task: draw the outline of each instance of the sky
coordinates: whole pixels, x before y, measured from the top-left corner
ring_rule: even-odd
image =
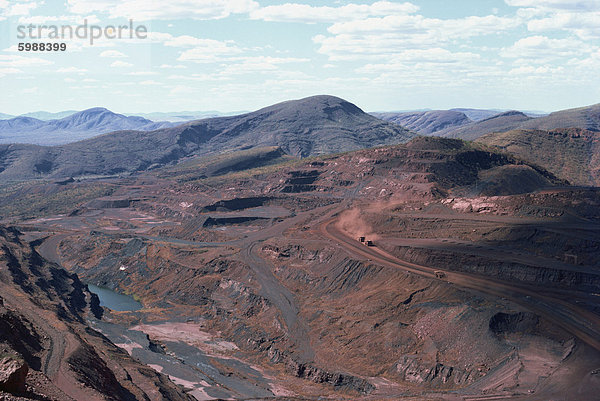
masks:
[[[0,113],[17,114],[35,111],[79,110],[100,106],[122,113],[138,113],[184,111],[249,111],[282,101],[320,94],[336,95],[352,102],[366,111],[390,111],[463,107],[551,111],[600,103],[600,0],[477,0],[351,1],[181,0],[162,1],[146,0],[0,0]],[[43,25],[61,27],[79,28],[87,21],[87,38],[53,37],[50,27],[42,29],[42,39],[18,36],[30,26],[35,31]],[[18,44],[23,43],[66,43],[66,51],[18,51]],[[89,31],[92,24],[103,34],[90,44]],[[117,27],[126,25],[121,38],[114,38]]]

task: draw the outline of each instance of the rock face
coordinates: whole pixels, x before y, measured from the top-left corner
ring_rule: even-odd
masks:
[[[0,390],[12,393],[19,393],[25,391],[25,383],[29,368],[27,364],[22,360],[7,356],[0,359]]]

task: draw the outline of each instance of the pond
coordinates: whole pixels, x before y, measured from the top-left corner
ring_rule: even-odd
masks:
[[[100,305],[116,311],[134,311],[142,308],[142,304],[130,296],[118,293],[110,289],[104,287],[100,287],[92,284],[87,284],[90,292],[97,294],[100,301]]]

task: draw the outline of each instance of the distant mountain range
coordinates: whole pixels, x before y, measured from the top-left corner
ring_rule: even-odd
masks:
[[[135,115],[122,115],[103,108],[93,108],[81,111],[66,111],[54,113],[42,111],[29,113],[18,116],[0,113],[0,143],[24,143],[44,145],[59,145],[78,141],[118,130],[139,130],[146,131],[175,126],[182,123],[201,119],[242,114],[242,112],[236,113],[221,113],[217,111],[209,111],[205,112],[193,111],[156,113],[142,113]]]
[[[469,140],[473,140],[490,133],[503,132],[518,129],[551,130],[562,128],[578,128],[591,131],[600,131],[600,104],[590,106],[565,110],[552,113],[543,117],[533,118],[518,111],[511,111],[463,126],[436,132],[435,135]]]
[[[180,124],[172,122],[155,122],[139,116],[126,116],[101,108],[85,110],[63,118],[45,121],[30,117],[20,117],[0,121],[0,143],[35,142],[40,145],[60,142],[61,146],[9,145],[0,147],[0,179],[124,174],[171,164],[200,155],[273,146],[291,156],[304,157],[406,142],[418,133],[427,136],[438,136],[478,141],[487,145],[496,146],[543,167],[560,177],[578,185],[600,185],[600,150],[598,146],[600,127],[600,104],[555,112],[545,116],[535,118],[518,111],[509,111],[482,118],[491,111],[474,109],[433,110],[397,113],[379,113],[367,114],[353,104],[332,96],[315,96],[309,98],[281,103],[253,112],[235,116],[207,118]],[[157,113],[154,117],[167,117],[168,113]],[[193,116],[181,113],[180,118]]]
[[[371,114],[386,121],[395,123],[410,129],[422,135],[431,135],[472,140],[479,136],[481,132],[487,133],[496,130],[509,130],[517,127],[523,122],[533,118],[541,117],[543,115],[529,112],[457,108],[449,110],[432,110],[408,112],[376,113]]]
[[[184,159],[205,154],[270,146],[278,146],[287,154],[299,157],[333,153],[372,147],[380,145],[404,143],[415,137],[414,133],[400,126],[380,120],[364,112],[355,105],[334,96],[316,96],[303,99],[281,103],[253,112],[237,116],[206,119],[151,131],[143,131],[138,128],[119,131],[76,142],[58,146],[17,145],[0,145],[0,179],[26,179],[40,177],[64,177],[90,175],[107,175],[128,173],[176,163]],[[65,129],[74,126],[80,127],[91,121],[95,124],[104,119],[88,118],[97,114],[112,117],[107,109],[93,109],[79,116],[74,115],[66,121],[57,120]],[[122,116],[121,121],[136,123],[145,127],[143,118]],[[37,125],[40,120],[23,120],[19,123]]]
[[[183,123],[202,119],[240,115],[248,112],[223,113],[216,111],[191,111],[140,113],[133,115],[124,115],[115,113],[103,108],[93,108],[81,111],[65,111],[53,113],[41,111],[15,116],[0,113],[0,143],[26,143],[44,145],[58,145],[74,142],[117,130],[138,130],[147,131],[174,126]],[[464,108],[448,110],[428,110],[397,113],[371,113],[376,117],[388,121],[393,122],[423,135],[437,135],[461,137],[450,133],[455,128],[462,127],[500,114],[500,110],[471,109]],[[78,125],[77,121],[84,123]]]
[[[545,115],[541,115],[512,110],[494,114],[492,110],[466,109],[438,110],[396,113],[372,113],[377,117],[400,125],[410,129],[422,135],[430,135],[463,139],[468,140],[474,140],[486,134],[497,132],[504,132],[516,129],[533,129],[548,130],[560,128],[579,128],[594,131],[600,130],[600,104],[590,106],[559,111]]]
[[[133,130],[149,131],[174,126],[174,123],[166,122],[156,122],[140,117],[126,116],[112,112],[104,108],[94,108],[75,113],[61,119],[43,120],[31,117],[21,116],[6,120],[0,120],[0,143],[24,143],[46,145],[63,144],[89,138],[97,135],[119,130]]]

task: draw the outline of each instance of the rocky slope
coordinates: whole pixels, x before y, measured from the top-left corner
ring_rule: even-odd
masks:
[[[520,129],[501,133],[488,134],[477,139],[478,142],[497,147],[505,151],[523,158],[543,167],[557,176],[567,180],[574,185],[595,186],[600,186],[600,133],[576,128],[571,129],[533,130]]]
[[[159,400],[163,399],[186,400],[191,399],[164,376],[140,364],[97,332],[90,328],[86,322],[88,314],[100,318],[103,313],[96,296],[90,293],[77,277],[46,261],[24,240],[21,233],[14,228],[0,227],[0,393],[2,397],[9,397],[5,392],[27,399],[76,400]]]
[[[290,155],[301,157],[346,151],[388,144],[404,143],[414,136],[410,131],[392,124],[387,123],[365,113],[353,104],[332,96],[317,96],[304,99],[282,103],[240,116],[206,119],[172,128],[148,132],[136,131],[122,131],[62,146],[46,147],[27,145],[0,145],[0,180],[48,177],[63,177],[89,175],[123,174],[176,163],[185,158],[206,154],[268,146],[278,146]]]

